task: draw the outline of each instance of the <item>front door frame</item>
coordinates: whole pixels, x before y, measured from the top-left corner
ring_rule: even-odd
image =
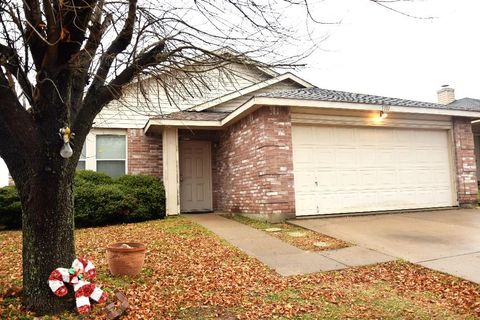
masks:
[[[162,134],[163,164],[163,181],[165,190],[166,206],[166,216],[178,215],[180,213],[179,190],[179,157],[178,134],[178,128],[174,127],[164,127]]]
[[[212,149],[211,142],[206,140],[184,140],[179,142],[179,192],[180,208],[180,212],[212,212],[213,210],[212,168]],[[186,145],[196,145],[204,147],[206,151],[205,159],[205,171],[207,182],[206,181],[207,190],[205,191],[206,201],[208,205],[205,207],[194,209],[190,208],[189,207],[187,211],[182,205],[182,178],[183,180],[182,171],[182,148]]]

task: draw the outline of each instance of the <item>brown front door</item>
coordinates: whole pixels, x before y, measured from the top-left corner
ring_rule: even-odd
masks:
[[[180,194],[180,204],[181,212],[207,212],[212,211],[212,194],[211,161],[211,145],[209,141],[180,141]]]

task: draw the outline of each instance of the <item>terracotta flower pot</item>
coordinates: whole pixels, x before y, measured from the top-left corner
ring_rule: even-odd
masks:
[[[141,243],[131,242],[121,242],[112,244],[107,247],[107,257],[109,269],[111,274],[115,276],[122,275],[135,276],[139,274],[141,270],[144,263],[145,257],[145,253],[146,249],[145,245]]]

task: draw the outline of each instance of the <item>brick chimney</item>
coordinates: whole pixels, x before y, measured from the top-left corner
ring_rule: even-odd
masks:
[[[454,88],[450,88],[448,85],[443,85],[441,89],[437,91],[438,99],[438,103],[446,105],[451,103],[451,102],[455,101],[455,95]]]

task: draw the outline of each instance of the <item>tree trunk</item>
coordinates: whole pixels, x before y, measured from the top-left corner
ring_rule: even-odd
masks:
[[[63,172],[43,172],[23,181],[19,181],[17,185],[21,199],[23,214],[22,218],[23,228],[23,303],[26,308],[38,314],[56,314],[66,310],[70,310],[74,308],[73,294],[60,298],[52,293],[48,285],[49,274],[55,269],[59,267],[69,268],[75,257],[73,191],[73,171],[70,175]],[[73,288],[68,289],[73,293]]]

